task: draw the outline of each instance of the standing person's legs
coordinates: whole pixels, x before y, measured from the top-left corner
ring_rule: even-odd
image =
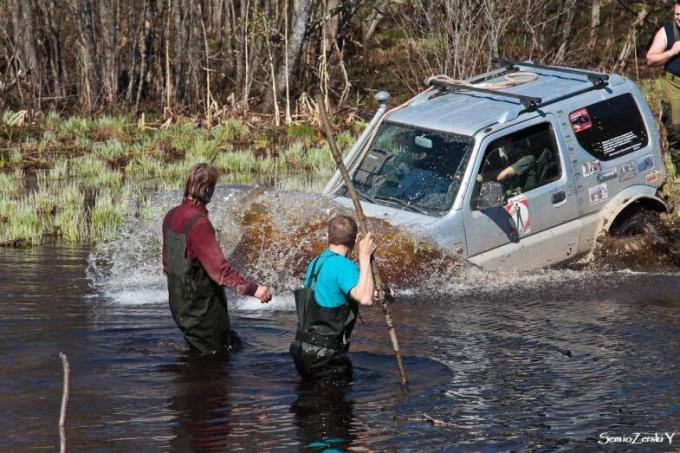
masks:
[[[662,121],[666,129],[668,144],[672,160],[677,170],[680,164],[680,77],[666,74],[663,83],[663,87],[664,101],[662,105]]]
[[[291,345],[289,350],[299,374],[305,381],[341,383],[351,381],[353,367],[351,361],[344,352],[333,350],[312,345],[295,340]]]

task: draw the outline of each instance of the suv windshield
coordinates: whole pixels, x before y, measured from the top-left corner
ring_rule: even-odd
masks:
[[[393,123],[385,123],[378,131],[370,149],[364,157],[354,173],[353,180],[356,188],[363,197],[374,203],[401,207],[426,214],[441,214],[449,209],[458,191],[474,142],[471,137],[429,130]]]

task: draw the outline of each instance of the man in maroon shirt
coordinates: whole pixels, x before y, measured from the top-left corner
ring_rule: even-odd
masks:
[[[217,241],[215,231],[208,217],[208,211],[205,206],[211,200],[218,176],[215,168],[203,162],[191,168],[186,178],[183,202],[168,212],[163,219],[163,270],[168,279],[169,303],[173,317],[191,348],[205,355],[231,351],[231,332],[225,294],[222,287],[227,286],[241,294],[256,297],[265,303],[272,299],[271,291],[265,286],[260,286],[247,280],[229,265]]]

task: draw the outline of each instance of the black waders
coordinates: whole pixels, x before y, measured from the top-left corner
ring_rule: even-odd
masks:
[[[338,307],[330,308],[320,306],[316,301],[314,293],[318,275],[323,263],[316,269],[319,260],[319,256],[314,261],[309,281],[305,287],[294,291],[298,321],[296,337],[290,346],[289,350],[299,374],[306,380],[320,382],[338,382],[352,380],[352,364],[346,354],[349,348],[349,338],[355,323],[358,310],[358,304],[349,298],[346,304]]]
[[[174,210],[169,214],[165,231],[165,242],[167,261],[167,273],[170,309],[174,319],[191,348],[202,354],[228,353],[231,349],[231,340],[230,321],[223,289],[210,278],[197,259],[186,259],[186,238],[193,225],[205,215],[199,214],[189,219],[181,234],[174,233],[171,229]]]

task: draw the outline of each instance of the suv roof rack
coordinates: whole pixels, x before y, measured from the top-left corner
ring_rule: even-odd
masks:
[[[541,98],[495,90],[486,89],[467,84],[438,80],[432,80],[430,84],[438,88],[448,88],[461,89],[495,95],[498,96],[503,96],[518,99],[527,110],[534,110],[541,104],[542,100]]]
[[[585,75],[595,88],[602,88],[608,85],[609,74],[579,69],[567,68],[545,65],[541,65],[530,62],[523,62],[500,58],[492,60],[507,70],[518,70],[517,65],[539,69],[545,69],[568,74],[581,75]]]
[[[541,107],[566,99],[579,95],[592,90],[605,88],[608,84],[609,74],[585,70],[535,64],[530,62],[523,62],[500,58],[492,60],[500,64],[501,68],[484,75],[473,77],[467,80],[468,84],[433,79],[429,84],[438,88],[466,90],[507,97],[519,100],[525,109],[525,111],[534,111]],[[539,69],[545,69],[570,74],[586,76],[591,83],[590,87],[585,88],[571,92],[561,96],[544,101],[542,98],[507,92],[499,90],[492,90],[474,86],[472,83],[481,81],[501,75],[505,73],[519,70],[518,65]]]

